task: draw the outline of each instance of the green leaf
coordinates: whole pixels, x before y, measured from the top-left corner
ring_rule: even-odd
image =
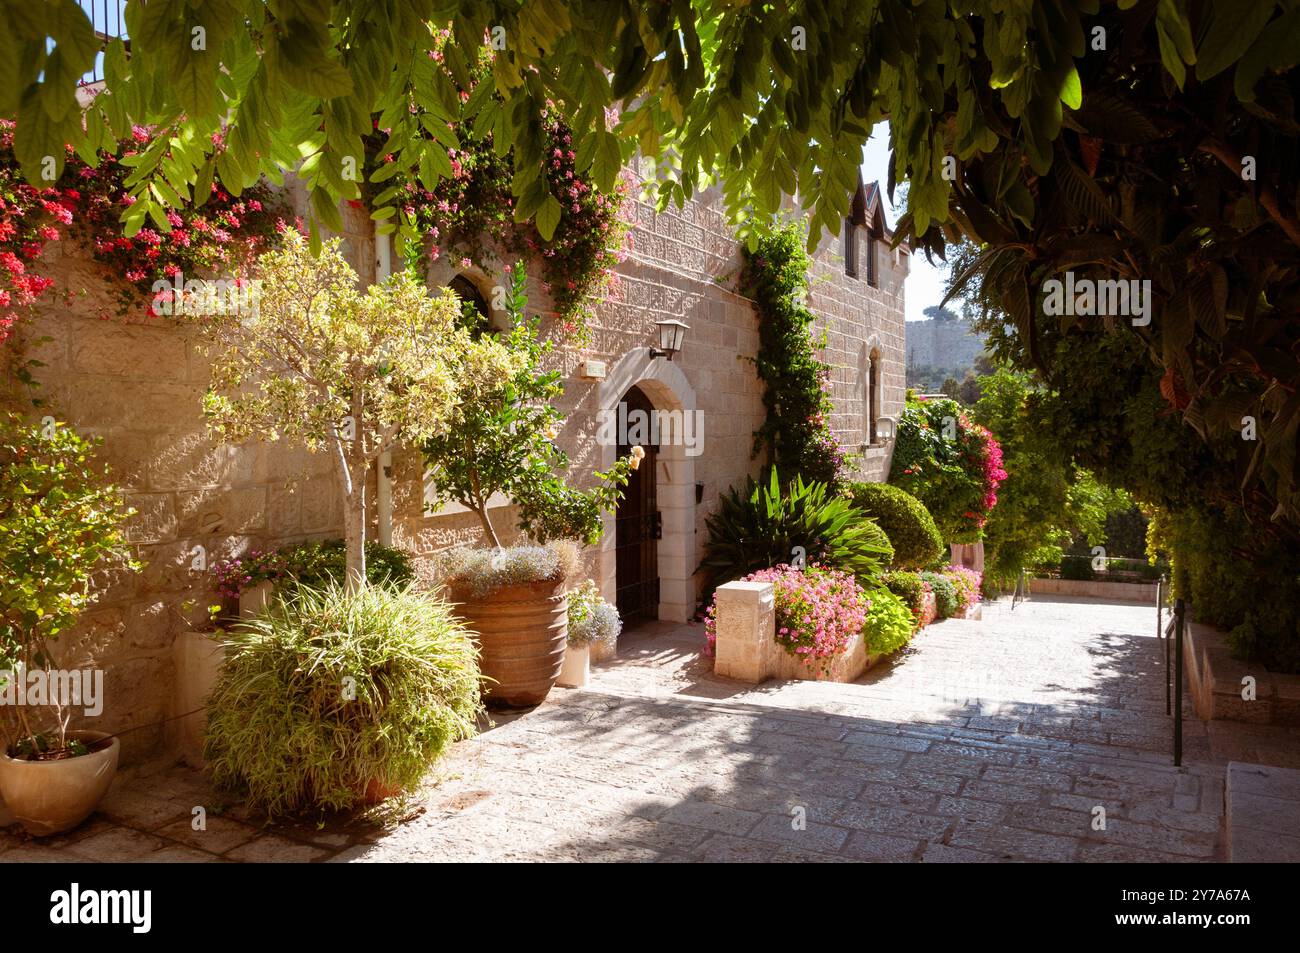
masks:
[[[1252,3],[1228,2],[1224,0],[1213,0],[1210,6],[1212,12],[1200,46],[1196,54],[1196,76],[1204,82],[1238,62],[1259,36],[1273,14],[1274,4],[1265,0],[1256,0]]]
[[[1075,110],[1079,109],[1082,104],[1082,91],[1080,78],[1076,69],[1072,64],[1060,91],[1060,99],[1068,107]]]
[[[535,222],[539,232],[544,240],[550,241],[561,218],[561,205],[553,195],[548,194],[536,214]]]

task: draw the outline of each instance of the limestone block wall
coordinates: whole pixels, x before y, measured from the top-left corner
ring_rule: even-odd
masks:
[[[207,624],[207,607],[214,602],[211,568],[222,557],[305,539],[341,535],[341,498],[328,457],[288,443],[223,444],[209,436],[200,405],[211,374],[193,331],[168,318],[131,322],[116,315],[115,289],[83,248],[64,242],[47,244],[44,262],[57,287],[75,292],[71,302],[48,300],[20,327],[20,352],[45,364],[34,371],[44,405],[34,415],[50,414],[83,434],[102,439],[100,453],[135,512],[126,532],[143,566],[141,573],[103,572],[93,582],[99,598],[75,629],[61,637],[55,648],[64,667],[94,666],[105,671],[106,710],[90,727],[122,734],[123,758],[129,762],[156,750],[163,739],[173,680],[172,644],[178,634]],[[363,217],[353,217],[344,241],[361,275],[372,275],[370,227]],[[194,568],[201,553],[207,568]]]
[[[84,433],[103,438],[102,456],[137,512],[128,529],[145,569],[138,574],[100,573],[97,603],[60,643],[63,665],[93,665],[105,670],[106,708],[93,727],[121,733],[127,763],[160,750],[173,682],[172,645],[178,634],[203,625],[214,594],[210,570],[193,568],[201,551],[209,567],[224,556],[342,533],[342,503],[329,458],[286,443],[223,444],[209,436],[200,407],[211,373],[192,330],[168,319],[129,323],[115,316],[114,287],[89,255],[72,243],[50,243],[43,264],[72,300],[49,299],[21,328],[18,344],[27,357],[44,362],[36,373],[47,412]],[[615,405],[630,384],[639,384],[661,409],[701,411],[703,424],[698,453],[666,448],[656,470],[665,534],[660,542],[661,618],[686,619],[699,596],[694,574],[705,537],[705,517],[717,508],[719,496],[761,467],[751,456],[753,432],[763,421],[761,387],[752,362],[759,344],[753,303],[734,290],[741,260],[716,192],[660,214],[645,202],[632,204],[627,260],[618,268],[616,287],[591,323],[590,339],[583,347],[561,342],[549,357],[563,375],[561,445],[572,458],[571,479],[581,486],[613,461],[614,448],[597,442],[599,414]],[[896,415],[902,396],[902,263],[882,262],[880,289],[845,275],[836,240],[827,237],[818,254],[811,303],[828,335],[825,357],[833,366],[834,427],[851,450],[865,439],[864,346],[880,344],[883,374],[882,415]],[[393,458],[394,542],[414,552],[424,569],[438,550],[484,540],[476,518],[454,506],[435,515],[426,510],[422,460],[415,449],[404,449]],[[376,274],[372,225],[363,211],[345,208],[344,249],[365,283]],[[683,351],[671,362],[649,359],[648,349],[658,343],[655,320],[677,316],[689,325]],[[601,545],[585,552],[586,570],[612,598],[614,582],[612,519]],[[859,469],[869,479],[885,477],[888,447],[868,448]],[[475,267],[473,277],[485,293],[500,281],[502,261],[489,258]],[[530,265],[530,305],[546,314],[551,305],[538,268]],[[519,539],[510,506],[493,512],[505,542]],[[584,379],[579,367],[590,358],[607,363],[606,380]],[[449,280],[459,262],[444,262],[430,270],[434,283]],[[555,336],[554,320],[543,331]]]

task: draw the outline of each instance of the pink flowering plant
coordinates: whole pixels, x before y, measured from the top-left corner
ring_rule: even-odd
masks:
[[[135,201],[126,183],[133,170],[128,163],[152,142],[149,131],[139,127],[111,153],[102,151],[95,166],[87,163],[71,146],[67,147],[63,175],[47,189],[25,184],[12,149],[14,123],[0,119],[0,342],[9,336],[19,313],[14,309],[31,305],[54,286],[53,278],[40,274],[40,258],[47,244],[73,236],[83,241],[106,274],[118,282],[119,317],[135,311],[153,319],[154,282],[182,275],[187,280],[227,274],[238,281],[258,252],[276,243],[285,225],[279,204],[267,186],[259,184],[234,197],[215,180],[201,205],[188,202],[128,236],[120,216]]]
[[[1000,445],[988,430],[973,422],[959,403],[947,398],[925,399],[909,396],[899,421],[890,477],[890,482],[917,497],[931,513],[945,541],[962,543],[979,541],[990,512],[996,504],[998,486],[1007,478]]]
[[[776,624],[775,640],[788,652],[806,665],[823,664],[846,651],[863,628],[871,603],[866,593],[850,573],[813,565],[802,571],[786,564],[748,574],[742,581],[772,582],[774,588]],[[712,657],[716,644],[716,601],[705,610],[706,653]]]
[[[957,611],[962,612],[981,601],[982,573],[966,567],[955,565],[951,565],[942,571],[953,583],[956,589],[958,601]]]
[[[578,171],[576,143],[558,111],[544,110],[540,118],[543,158],[539,172],[556,218],[551,222],[542,211],[517,216],[511,180],[532,170],[517,169],[514,150],[498,151],[492,132],[481,123],[446,123],[415,105],[411,114],[419,119],[419,133],[446,150],[446,161],[432,163],[441,169],[421,169],[419,178],[392,170],[397,156],[388,150],[394,130],[378,128],[367,144],[371,169],[363,195],[372,207],[393,204],[398,210],[396,227],[402,235],[420,235],[418,243],[404,242],[408,265],[449,255],[467,265],[492,248],[504,256],[529,255],[540,261],[545,286],[565,333],[584,333],[594,305],[616,289],[615,267],[623,258],[628,224],[621,213],[632,186],[625,175],[619,175],[611,192],[602,191],[588,174]],[[468,101],[483,82],[493,82],[486,46],[475,65],[471,63],[469,88],[457,88],[462,101]],[[452,41],[448,32],[432,54],[437,68],[442,68],[445,44]],[[426,182],[437,179],[431,190]]]

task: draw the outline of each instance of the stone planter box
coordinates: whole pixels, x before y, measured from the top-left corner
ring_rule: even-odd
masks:
[[[204,766],[203,746],[207,715],[203,709],[214,687],[225,656],[225,647],[219,640],[219,633],[186,632],[178,635],[173,644],[173,659],[175,674],[171,704],[171,718],[166,727],[168,745],[171,751],[191,767],[200,769]]]
[[[773,585],[765,582],[732,582],[719,587],[715,595],[716,613],[715,674],[754,684],[773,678],[847,682],[854,681],[879,661],[882,656],[868,653],[863,638],[859,635],[844,653],[825,664],[807,665],[794,657],[775,641],[775,618]]]
[[[1116,582],[1097,580],[1071,580],[1035,577],[1029,580],[1030,594],[1051,595],[1102,599],[1116,601],[1129,601],[1150,603],[1154,607],[1157,588],[1157,582],[1144,583]]]
[[[1257,724],[1300,726],[1300,676],[1268,672],[1262,665],[1233,658],[1227,646],[1225,634],[1212,626],[1189,621],[1184,638],[1184,661],[1190,697],[1197,715],[1206,720],[1229,720]],[[1243,697],[1244,680],[1248,676],[1255,680],[1255,697],[1251,701]]]
[[[239,614],[241,619],[246,619],[254,617],[262,612],[270,602],[274,588],[270,582],[263,582],[241,593],[239,600]]]

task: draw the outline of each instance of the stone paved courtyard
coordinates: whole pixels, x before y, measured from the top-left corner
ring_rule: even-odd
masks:
[[[545,705],[527,714],[502,716],[477,739],[458,745],[424,793],[388,816],[270,829],[214,799],[199,773],[155,763],[122,773],[100,812],[74,833],[42,842],[0,833],[0,861],[81,860],[204,861],[481,861],[497,860],[652,861],[734,860],[779,861],[1205,861],[1221,859],[1224,767],[1228,759],[1300,767],[1300,734],[1222,722],[1207,727],[1186,707],[1184,768],[1173,768],[1164,693],[1163,654],[1151,607],[1056,597],[1011,607],[1006,600],[986,606],[983,621],[949,620],[924,629],[907,652],[850,685],[788,681],[749,687],[715,678],[698,653],[701,627],[658,624],[625,634],[617,659],[597,667],[586,690],[555,690]],[[194,830],[191,818],[196,805],[207,809],[206,830]],[[1093,829],[1098,807],[1105,811],[1105,830]]]

